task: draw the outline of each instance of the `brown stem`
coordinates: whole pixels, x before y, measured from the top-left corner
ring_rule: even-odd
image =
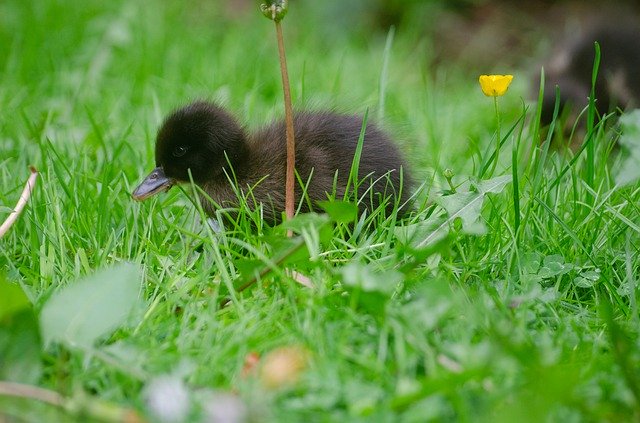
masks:
[[[285,211],[287,219],[291,219],[294,214],[294,193],[295,179],[294,175],[295,163],[295,143],[292,106],[284,43],[280,21],[275,21],[282,79],[284,95],[286,130],[287,152],[286,181],[285,184]],[[288,236],[293,234],[289,231]]]
[[[31,175],[30,175],[18,201],[13,211],[9,215],[5,221],[0,227],[0,238],[6,234],[10,228],[15,222],[22,211],[26,205],[31,195],[33,189],[35,185],[35,181],[37,176],[37,171],[34,166],[30,166]]]

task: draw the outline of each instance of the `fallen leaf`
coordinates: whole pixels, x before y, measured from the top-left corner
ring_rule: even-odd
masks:
[[[304,348],[297,346],[289,346],[275,349],[267,354],[263,359],[260,369],[260,379],[262,383],[266,388],[275,390],[296,383],[307,365],[308,359],[308,353]]]

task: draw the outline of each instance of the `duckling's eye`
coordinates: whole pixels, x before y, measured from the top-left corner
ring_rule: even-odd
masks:
[[[183,146],[179,146],[174,149],[173,154],[174,157],[181,157],[185,155],[188,149],[188,147]]]

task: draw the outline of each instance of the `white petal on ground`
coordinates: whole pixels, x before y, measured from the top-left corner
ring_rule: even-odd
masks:
[[[232,394],[223,392],[211,393],[211,397],[207,399],[203,406],[206,417],[205,422],[210,423],[241,423],[246,421],[247,417],[247,408],[240,398]]]
[[[186,421],[190,408],[189,392],[181,379],[171,376],[160,376],[152,380],[145,388],[144,396],[150,413],[163,423],[176,423]]]

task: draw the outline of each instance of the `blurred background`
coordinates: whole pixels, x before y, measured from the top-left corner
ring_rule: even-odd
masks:
[[[514,66],[528,66],[542,61],[560,44],[584,35],[592,28],[603,24],[613,26],[628,23],[638,25],[639,2],[630,0],[609,1],[604,8],[602,1],[580,0],[541,0],[524,2],[515,0],[352,0],[348,2],[299,0],[290,2],[297,13],[307,14],[318,19],[319,26],[312,28],[327,38],[337,40],[356,35],[364,42],[374,36],[387,33],[390,27],[395,27],[400,35],[407,34],[418,42],[426,42],[424,56],[430,60],[430,64],[446,63],[475,68],[488,68],[507,65]],[[235,0],[226,3],[226,12],[228,16],[240,17],[253,12],[258,0]]]
[[[280,79],[273,25],[258,12],[259,0],[200,0],[188,2],[174,0],[114,1],[6,0],[0,3],[0,103],[3,113],[0,119],[0,152],[6,156],[43,137],[82,145],[90,151],[98,150],[114,139],[131,139],[137,157],[130,165],[152,162],[153,138],[161,117],[172,108],[199,97],[217,99],[238,114],[248,126],[258,126],[282,114]],[[617,24],[621,17],[636,24],[640,7],[636,1],[597,2],[593,1],[421,0],[294,0],[284,24],[295,107],[327,107],[358,114],[370,109],[393,129],[419,167],[462,166],[479,147],[481,134],[492,128],[491,109],[477,87],[477,76],[484,73],[513,73],[516,77],[505,106],[506,120],[521,113],[523,102],[529,106],[536,95],[541,66],[550,62],[591,27],[603,21]]]

